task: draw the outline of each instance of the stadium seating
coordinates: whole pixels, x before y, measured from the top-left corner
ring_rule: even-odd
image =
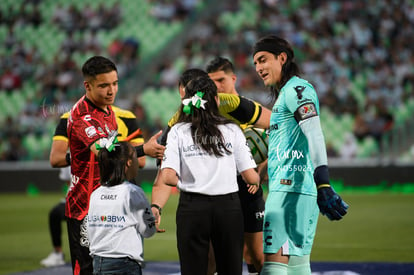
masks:
[[[96,35],[104,50],[101,54],[107,54],[106,49],[114,40],[132,38],[140,43],[140,67],[135,70],[153,69],[160,65],[160,59],[167,54],[176,41],[177,37],[190,31],[193,24],[186,24],[178,20],[169,22],[161,21],[151,15],[152,1],[119,0],[122,9],[122,22],[111,29],[99,29]],[[51,66],[60,55],[62,42],[66,39],[66,32],[51,21],[57,5],[73,5],[82,10],[88,4],[93,10],[102,4],[106,7],[112,6],[117,0],[100,0],[89,2],[78,0],[69,1],[63,0],[43,0],[39,2],[43,20],[38,27],[28,24],[14,24],[14,36],[28,48],[35,47],[42,62]],[[283,29],[284,23],[273,26],[271,20],[262,20],[264,2],[239,0],[237,4],[214,15],[209,15],[221,30],[224,35],[222,44],[241,45],[245,42],[238,40],[242,37],[252,40],[258,35],[267,32],[286,32],[289,36],[289,30]],[[312,58],[311,49],[323,52],[330,43],[324,33],[313,32],[313,22],[309,21],[307,26],[294,25],[291,15],[302,16],[306,11],[314,21],[319,23],[322,17],[330,13],[336,16],[335,12],[341,7],[338,1],[333,1],[328,4],[317,5],[310,10],[309,1],[303,0],[297,0],[278,3],[277,8],[283,20],[288,19],[294,28],[304,28],[288,37],[293,40],[309,46],[309,48],[297,47],[296,56],[300,62]],[[4,124],[10,115],[18,125],[20,116],[29,109],[33,112],[33,107],[36,103],[39,111],[45,99],[53,101],[57,93],[46,91],[34,74],[24,79],[22,87],[9,93],[0,90],[0,127],[4,128]],[[128,95],[144,105],[151,124],[165,124],[179,105],[179,97],[175,88],[158,87],[152,79],[141,79],[132,73],[130,78],[121,81],[120,86],[129,81],[134,88],[134,83],[147,82],[141,93]],[[339,115],[325,106],[321,106],[323,128],[328,143],[332,144],[335,150],[340,150],[344,142],[344,133],[353,131],[355,117],[353,113],[344,113]],[[367,95],[370,75],[375,74],[373,65],[364,63],[362,55],[350,79],[351,83],[349,93],[357,103],[357,109],[363,111],[367,103]],[[30,133],[24,143],[26,150],[38,150],[43,152],[30,152],[28,158],[33,159],[46,158],[50,143],[43,140],[50,139],[59,115],[45,117],[36,134]],[[414,109],[414,96],[401,99],[401,104],[394,104],[390,109],[394,118],[394,128],[405,127]],[[378,156],[380,146],[373,138],[369,137],[357,143],[359,147],[358,158]],[[351,33],[350,21],[338,20],[332,24],[333,38],[345,37]],[[184,55],[177,53],[172,61],[176,71],[181,72],[190,64]],[[3,0],[0,8],[5,15],[10,7],[15,11],[19,9],[24,0]],[[93,52],[88,52],[75,51],[71,57],[79,68]],[[208,52],[203,52],[193,57],[191,64],[204,67],[206,58],[212,55]],[[81,90],[72,87],[65,95],[64,101],[70,102],[79,97]],[[228,8],[224,2],[218,1],[207,2],[199,1],[198,9],[201,11],[219,3]],[[0,41],[5,41],[8,35],[8,25],[0,23]],[[0,57],[10,57],[14,50],[0,46]],[[85,35],[79,30],[73,30],[74,40],[79,40]],[[223,48],[223,54],[232,54],[232,49]],[[406,84],[405,93],[410,94],[410,85]],[[27,11],[33,10],[31,4],[26,4]],[[249,59],[245,65],[251,69],[252,65]],[[333,79],[330,84],[333,88],[337,83]],[[34,143],[38,144],[35,149],[30,148]],[[350,67],[354,66],[351,62],[345,65]],[[193,16],[192,23],[196,22],[197,18]],[[391,39],[386,43],[394,43]],[[200,48],[198,44],[193,48]],[[310,73],[309,80],[313,80]],[[350,52],[355,49],[346,49]],[[273,16],[279,16],[276,12]]]
[[[165,88],[157,89],[152,87],[148,87],[140,96],[140,102],[146,107],[148,118],[154,124],[159,121],[164,125],[165,125],[176,111],[180,103],[180,99],[179,95],[178,90]]]
[[[182,30],[182,23],[178,21],[168,24],[164,22],[159,22],[149,14],[150,5],[149,1],[121,0],[123,17],[120,25],[113,30],[98,30],[98,38],[105,50],[115,38],[127,39],[132,37],[140,42],[140,54],[143,60],[149,60],[163,49],[174,36]],[[53,64],[55,56],[59,54],[59,50],[66,35],[51,19],[56,8],[60,3],[64,6],[73,5],[81,9],[88,3],[81,0],[76,0],[69,2],[62,0],[44,0],[39,3],[43,19],[43,23],[36,28],[28,24],[16,24],[13,29],[17,39],[23,42],[25,47],[29,48],[36,47],[40,58],[48,64]],[[8,116],[13,116],[13,119],[18,120],[19,115],[24,111],[26,102],[41,101],[36,94],[41,88],[39,83],[33,77],[24,80],[23,87],[10,94],[0,91],[0,127]],[[54,129],[51,125],[55,125],[59,115],[55,113],[53,117],[44,117],[45,122],[39,134],[31,133],[24,138],[23,144],[28,152],[27,159],[43,159],[47,157]],[[5,13],[9,7],[17,11],[23,1],[3,0],[0,9]],[[73,53],[72,57],[79,68],[87,58],[94,53],[88,52],[77,52]],[[96,9],[98,5],[103,4],[108,7],[113,5],[117,0],[100,0],[89,2],[90,6]],[[7,35],[8,27],[4,24],[0,24],[0,41],[4,41]],[[164,91],[163,96],[164,107],[171,110],[171,102],[176,101],[168,98]],[[75,29],[74,34],[75,41],[79,41],[83,34]],[[10,54],[11,50],[1,47],[0,55]],[[73,91],[68,93],[79,96],[79,91]],[[151,113],[150,116],[154,122],[155,114]],[[165,120],[167,115],[159,119]],[[32,8],[27,4],[27,9]]]

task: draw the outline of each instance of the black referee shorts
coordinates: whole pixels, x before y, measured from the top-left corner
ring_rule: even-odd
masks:
[[[261,186],[260,186],[258,191],[254,194],[250,194],[248,191],[247,186],[243,179],[241,175],[237,176],[237,180],[239,187],[239,195],[243,213],[244,221],[244,232],[250,233],[263,232],[263,220],[264,216],[265,202],[263,198],[263,190]]]

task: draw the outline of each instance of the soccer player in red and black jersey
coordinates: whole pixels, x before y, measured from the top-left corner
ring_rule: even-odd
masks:
[[[94,56],[87,60],[82,68],[86,93],[72,108],[68,120],[67,131],[70,153],[70,161],[65,157],[65,163],[71,162],[71,184],[66,199],[65,214],[67,218],[69,241],[73,272],[76,275],[93,274],[92,259],[89,254],[86,226],[90,194],[100,185],[99,168],[95,156],[98,152],[96,146],[101,138],[107,138],[116,134],[118,129],[115,114],[111,106],[114,102],[118,89],[118,75],[116,65],[107,58],[100,56]],[[146,155],[156,158],[162,158],[165,147],[157,142],[163,131],[159,131],[146,143],[135,147],[138,158]],[[59,154],[53,161],[61,164],[63,154]]]
[[[75,275],[82,274],[92,274],[93,271],[91,258],[89,254],[88,243],[86,228],[86,217],[88,209],[90,195],[99,185],[99,169],[95,157],[98,151],[94,145],[100,139],[109,136],[117,131],[117,127],[116,118],[111,106],[114,102],[118,89],[118,76],[117,69],[114,63],[105,57],[99,56],[94,56],[87,60],[83,66],[82,71],[84,78],[84,87],[87,93],[72,107],[68,121],[68,127],[67,131],[71,156],[71,185],[67,195],[65,214],[67,218],[69,241],[73,272]]]
[[[58,168],[62,169],[58,177],[62,180],[61,175],[66,176],[67,172],[70,176],[70,154],[68,150],[67,123],[70,112],[62,113],[54,134],[50,152],[50,163],[52,167]],[[41,264],[47,267],[56,266],[64,264],[64,256],[62,252],[62,232],[61,225],[62,221],[66,221],[65,212],[65,205],[66,200],[60,200],[51,210],[49,213],[49,226],[53,247],[53,251],[46,258],[42,259]],[[139,129],[139,127],[135,115],[130,111],[114,106],[111,107],[115,114],[118,127],[118,140],[123,141],[133,133]],[[142,145],[144,141],[142,134],[139,134],[135,137],[130,139],[130,143],[134,146]],[[138,157],[139,168],[144,168],[146,161],[146,156]]]

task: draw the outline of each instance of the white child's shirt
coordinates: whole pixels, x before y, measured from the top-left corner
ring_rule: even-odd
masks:
[[[152,213],[150,205],[142,189],[134,184],[126,181],[124,183],[111,187],[101,186],[94,191],[91,195],[88,216],[88,236],[90,244],[90,254],[105,257],[115,258],[128,257],[139,262],[143,262],[143,242],[142,237],[149,238],[156,232],[155,219]]]
[[[244,135],[239,126],[231,123],[218,126],[225,141],[225,146],[232,154],[225,154],[221,157],[207,154],[203,149],[194,144],[191,134],[191,123],[178,123],[172,127],[168,135],[166,148],[164,154],[164,158],[162,162],[161,168],[171,168],[175,170],[179,178],[177,188],[182,191],[197,193],[208,195],[219,195],[232,193],[238,191],[237,174],[251,168],[255,168],[256,164],[252,156]],[[200,137],[201,142],[217,142],[205,137]]]

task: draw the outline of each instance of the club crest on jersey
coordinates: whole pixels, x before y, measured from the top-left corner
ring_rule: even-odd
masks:
[[[317,113],[315,105],[312,103],[308,103],[303,105],[298,108],[297,113],[298,115],[300,120],[302,120],[315,116],[317,116]]]
[[[88,122],[89,121],[93,118],[90,117],[92,116],[88,114],[84,116],[83,119],[83,120]]]
[[[302,94],[306,87],[304,86],[298,86],[294,87],[294,88],[297,94],[297,98],[300,100],[301,100],[303,96]]]
[[[90,138],[91,138],[95,136],[96,134],[97,136],[97,131],[95,127],[94,126],[90,126],[86,128],[85,127],[85,132],[89,139]]]

